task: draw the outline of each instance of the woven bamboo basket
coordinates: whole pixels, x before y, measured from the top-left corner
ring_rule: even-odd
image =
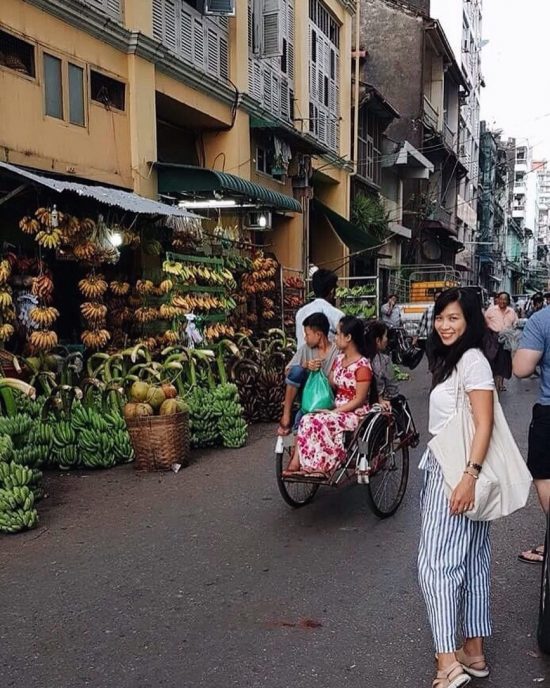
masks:
[[[17,378],[21,379],[23,377],[21,370],[17,370],[14,363],[14,356],[8,352],[0,348],[0,371],[3,376],[13,378]]]
[[[172,415],[158,416],[140,416],[126,420],[131,442],[135,455],[135,469],[139,471],[155,471],[170,470],[174,463],[185,465],[189,460],[190,440],[189,414],[185,412],[180,412]]]

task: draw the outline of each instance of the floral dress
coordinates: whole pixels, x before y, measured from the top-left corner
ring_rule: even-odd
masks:
[[[307,414],[302,419],[298,428],[297,441],[301,467],[306,472],[320,472],[328,474],[344,461],[346,456],[346,451],[344,447],[344,432],[356,430],[362,415],[367,414],[369,407],[367,403],[351,412],[323,412]],[[343,367],[344,354],[340,354],[335,361],[332,370],[333,379],[336,389],[335,405],[336,409],[354,399],[356,394],[357,378],[366,381],[370,381],[373,375],[369,359],[362,357],[350,365]]]

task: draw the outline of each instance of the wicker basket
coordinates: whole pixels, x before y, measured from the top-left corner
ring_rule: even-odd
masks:
[[[23,376],[21,370],[17,370],[14,363],[15,356],[3,349],[0,349],[0,372],[3,376],[12,378],[16,378],[21,379]]]
[[[135,469],[141,471],[170,470],[174,463],[185,465],[189,458],[190,439],[189,416],[188,412],[180,412],[172,415],[158,416],[139,416],[126,420],[131,442],[135,455]]]

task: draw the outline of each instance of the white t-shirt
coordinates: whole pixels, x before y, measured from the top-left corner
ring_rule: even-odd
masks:
[[[303,322],[310,314],[321,312],[327,316],[330,325],[329,340],[333,342],[336,332],[336,328],[339,321],[344,317],[344,313],[324,299],[317,298],[313,301],[305,305],[298,310],[296,314],[296,331],[297,347],[299,348],[305,344],[303,328]]]
[[[429,405],[429,433],[433,436],[437,435],[445,426],[448,421],[456,414],[456,408],[457,370],[455,369],[449,378],[435,387],[430,394]],[[480,349],[469,349],[464,354],[461,360],[461,366],[463,373],[465,392],[476,390],[495,390],[494,382],[490,364]]]

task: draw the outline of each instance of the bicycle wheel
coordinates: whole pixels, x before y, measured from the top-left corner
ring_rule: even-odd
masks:
[[[290,459],[290,451],[286,449],[282,452],[275,453],[276,461],[276,474],[277,484],[281,495],[285,502],[294,508],[300,508],[310,503],[313,499],[319,487],[319,484],[295,481],[296,482],[283,479],[282,472],[287,466]]]
[[[542,575],[541,580],[540,601],[537,634],[537,638],[539,649],[546,654],[550,654],[550,564],[549,560],[550,554],[550,513],[547,519],[547,529],[545,543],[545,548]]]
[[[392,423],[387,415],[380,415],[375,421],[368,438],[368,456],[370,472],[367,488],[367,500],[373,513],[380,518],[387,518],[396,512],[402,501],[407,487],[409,468],[409,453],[408,446],[399,446],[399,440],[395,437],[399,422],[394,414]]]

